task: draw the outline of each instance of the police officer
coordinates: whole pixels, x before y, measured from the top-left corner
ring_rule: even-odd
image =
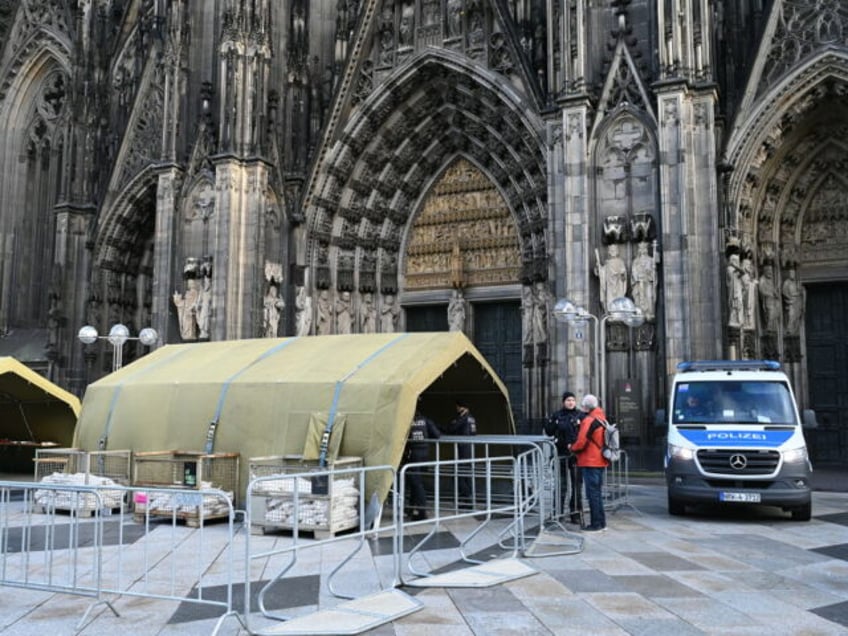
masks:
[[[425,462],[430,459],[430,445],[424,440],[431,439],[436,439],[440,437],[440,431],[432,420],[422,415],[417,409],[410,427],[410,429],[405,451],[405,463],[416,463]],[[409,495],[409,506],[408,511],[411,521],[422,520],[428,518],[425,511],[426,501],[426,492],[423,476],[419,468],[411,468],[405,472]]]
[[[579,525],[582,507],[581,494],[581,486],[575,456],[567,447],[576,441],[580,423],[584,414],[577,406],[576,396],[571,392],[565,391],[562,396],[562,408],[551,415],[543,427],[546,434],[555,438],[557,450],[560,459],[561,481],[562,493],[570,492],[568,503],[568,510],[571,522]]]
[[[468,405],[464,400],[458,399],[455,404],[457,414],[445,428],[445,432],[451,435],[462,436],[474,436],[477,432],[477,425],[476,420],[470,412]],[[469,503],[472,495],[472,486],[470,477],[459,477],[458,482],[458,493],[465,503]],[[472,458],[471,443],[457,444],[457,459],[468,459]],[[471,471],[472,467],[469,463],[459,468],[463,471]]]

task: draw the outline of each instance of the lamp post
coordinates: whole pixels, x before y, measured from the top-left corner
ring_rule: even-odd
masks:
[[[607,322],[623,322],[629,327],[637,327],[644,323],[644,314],[629,297],[619,297],[611,301],[608,313],[602,316],[600,320],[582,307],[577,306],[569,300],[563,299],[558,300],[553,311],[554,315],[557,320],[566,322],[571,325],[576,325],[589,319],[595,322],[594,338],[596,375],[600,380],[596,385],[596,392],[602,404],[606,405],[606,339],[605,328]]]
[[[594,322],[593,329],[593,334],[595,378],[594,389],[595,395],[600,395],[602,385],[599,383],[599,379],[601,371],[600,350],[598,342],[599,333],[598,318],[590,313],[583,307],[578,306],[569,300],[565,299],[559,299],[555,305],[553,311],[554,316],[558,321],[567,323],[572,326],[578,327],[590,320]]]
[[[123,361],[123,346],[129,340],[137,340],[146,346],[153,346],[158,340],[158,334],[155,329],[149,327],[142,329],[137,337],[130,337],[129,330],[125,325],[119,323],[112,326],[108,336],[100,336],[95,327],[88,325],[81,328],[78,333],[78,339],[84,344],[92,344],[99,339],[105,339],[109,341],[113,348],[112,365],[113,372],[121,368]]]

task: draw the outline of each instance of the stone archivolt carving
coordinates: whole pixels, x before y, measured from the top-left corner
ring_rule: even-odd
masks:
[[[489,179],[468,161],[463,159],[458,161],[447,170],[425,201],[423,210],[417,217],[410,233],[405,270],[407,289],[424,289],[509,283],[519,281],[521,264],[517,229],[504,200]],[[461,286],[454,280],[461,271]],[[457,263],[457,248],[462,262]]]
[[[801,230],[801,258],[803,262],[819,262],[843,257],[848,243],[848,205],[844,200],[844,186],[832,175],[828,175],[822,183],[818,191],[813,197],[805,213]]]

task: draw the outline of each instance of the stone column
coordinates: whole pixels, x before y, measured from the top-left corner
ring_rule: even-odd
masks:
[[[159,167],[158,174],[154,239],[154,256],[152,294],[151,325],[158,332],[161,343],[179,342],[179,330],[176,323],[169,318],[173,311],[172,294],[181,281],[172,278],[179,268],[173,263],[177,251],[179,190],[182,182],[182,170],[174,164],[165,164]]]
[[[55,272],[60,277],[56,282],[59,294],[58,316],[62,337],[57,349],[60,374],[53,380],[81,397],[88,381],[83,347],[77,338],[78,329],[87,324],[86,308],[88,293],[88,273],[91,253],[87,248],[88,236],[95,210],[93,206],[75,206],[68,204],[56,208]]]
[[[556,180],[561,184],[556,191],[556,203],[561,206],[560,211],[553,214],[555,221],[553,247],[557,271],[555,295],[559,298],[566,298],[592,312],[590,289],[592,275],[591,248],[589,232],[590,198],[589,172],[587,163],[588,151],[587,129],[591,104],[583,98],[565,104],[563,113],[562,177]],[[552,374],[557,385],[552,387],[551,395],[560,395],[565,388],[579,394],[593,391],[600,370],[593,368],[594,343],[591,324],[577,334],[573,327],[557,322],[555,327],[557,338],[555,362],[560,372]],[[583,335],[579,340],[575,335]]]
[[[265,194],[268,182],[268,165],[259,159],[246,163],[227,155],[216,162],[216,213],[214,234],[217,238],[213,253],[213,301],[211,337],[214,340],[258,337],[262,326],[263,271],[265,254],[262,237],[266,200]]]
[[[665,343],[666,373],[672,373],[678,361],[689,359],[715,359],[721,356],[721,288],[718,276],[721,271],[717,233],[717,179],[715,162],[713,130],[715,96],[712,92],[693,96],[681,85],[666,86],[659,94],[659,114],[660,179],[663,235],[661,244],[665,305]]]

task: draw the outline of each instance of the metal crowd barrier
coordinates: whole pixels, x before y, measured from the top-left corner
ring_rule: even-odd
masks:
[[[527,477],[531,482],[536,481],[530,488],[541,495],[532,499],[534,513],[538,515],[541,526],[560,519],[565,514],[564,503],[569,500],[572,485],[569,479],[563,492],[560,468],[554,438],[543,436],[535,436],[479,435],[477,436],[443,436],[436,440],[428,440],[435,448],[435,455],[437,459],[446,452],[441,448],[446,444],[450,445],[454,457],[460,444],[466,444],[470,446],[472,458],[489,456],[492,447],[510,446],[514,449],[529,448],[538,448],[541,452],[541,456],[535,457]],[[615,510],[629,505],[629,459],[626,451],[622,450],[620,459],[611,463],[606,470],[604,476],[603,499],[606,510]],[[465,476],[474,476],[469,470],[460,470],[451,478],[455,480]],[[588,510],[588,504],[585,499],[585,493],[580,493],[584,511]],[[502,479],[512,479],[511,475],[503,474]],[[454,494],[454,500],[459,503],[459,499]]]
[[[528,556],[545,556],[559,554],[573,554],[582,550],[583,539],[568,530],[559,520],[562,515],[562,503],[569,495],[567,484],[565,493],[561,492],[560,465],[553,439],[540,436],[446,436],[428,442],[434,446],[435,461],[406,465],[401,472],[402,477],[410,470],[424,472],[434,484],[428,491],[437,529],[439,522],[465,516],[484,518],[469,540],[496,517],[501,518],[514,512],[516,518],[501,530],[498,540],[500,547]],[[471,460],[444,460],[443,456],[457,456],[461,444],[468,444]],[[459,482],[464,479],[471,483],[472,496],[464,498],[459,495]],[[545,550],[543,554],[535,548],[540,539],[558,547]],[[433,536],[429,535],[412,550],[413,554]],[[402,500],[406,492],[406,479],[400,487]],[[508,455],[492,455],[507,450]],[[446,444],[453,452],[445,451]],[[412,567],[412,573],[421,575]],[[510,541],[514,541],[514,547],[510,548]]]
[[[473,436],[443,436],[436,440],[427,440],[435,447],[434,458],[438,461],[448,454],[444,447],[451,448],[451,456],[456,457],[461,445],[469,445],[471,459],[486,459],[494,454],[503,455],[503,449],[508,448],[511,456],[515,456],[529,449],[536,451],[522,466],[523,472],[517,475],[511,470],[502,470],[495,473],[495,484],[502,482],[502,488],[494,488],[493,501],[499,503],[511,500],[513,495],[511,485],[512,480],[518,478],[534,495],[531,500],[534,512],[539,516],[540,523],[544,523],[560,515],[563,495],[560,491],[559,465],[554,440],[543,436],[477,435]],[[474,491],[472,496],[476,498],[477,476],[472,462],[469,469],[459,465],[455,474],[449,476],[452,484],[456,485],[461,478],[470,477]],[[447,498],[457,505],[464,503],[458,495],[459,490],[455,487],[447,492]]]
[[[230,494],[213,488],[208,490],[129,487],[117,485],[93,486],[0,481],[0,585],[69,594],[94,599],[78,622],[77,630],[82,629],[95,607],[102,604],[119,617],[117,609],[107,595],[129,596],[205,605],[220,609],[222,613],[212,633],[216,633],[229,615],[240,619],[233,607],[234,560],[233,547],[235,514]],[[216,516],[226,528],[226,533],[205,531],[207,511],[214,506]],[[147,510],[136,523],[132,503],[141,499],[148,503]],[[224,587],[225,600],[212,599],[204,590],[212,585]],[[185,527],[181,517],[188,510],[197,516],[198,528]],[[214,578],[209,569],[213,562],[221,563]],[[155,500],[161,503],[159,508],[152,507]]]
[[[512,479],[512,491],[508,501],[501,492],[499,497],[494,496],[493,485],[505,474],[516,474],[516,458],[509,456],[499,456],[474,459],[441,460],[405,464],[399,472],[398,489],[399,500],[406,501],[409,471],[432,471],[434,496],[432,508],[428,512],[428,519],[405,521],[402,513],[395,517],[399,537],[405,536],[407,529],[426,525],[430,530],[421,537],[409,551],[406,562],[407,570],[415,576],[422,577],[430,574],[414,566],[414,557],[437,533],[443,524],[449,521],[473,517],[478,523],[477,527],[461,540],[458,548],[461,560],[475,565],[482,562],[468,556],[468,549],[475,537],[496,519],[506,517],[511,520],[508,526],[513,532],[512,556],[516,556],[521,550],[523,515],[522,494],[519,489],[520,479]],[[441,488],[444,475],[454,479],[458,475],[471,475],[483,484],[476,484],[472,498],[465,507],[454,505],[455,492],[445,500],[441,497]],[[502,535],[507,531],[503,529],[498,534]]]
[[[602,493],[605,510],[616,510],[622,507],[629,506],[629,459],[626,451],[622,450],[620,456],[619,460],[612,462],[605,471],[604,478],[604,483]]]
[[[356,633],[399,618],[424,607],[421,602],[398,590],[401,538],[396,525],[380,526],[382,505],[376,495],[367,491],[368,478],[380,479],[381,473],[392,485],[388,496],[394,519],[398,518],[399,502],[395,485],[397,472],[390,465],[365,467],[336,468],[265,476],[251,480],[247,488],[248,512],[246,522],[252,526],[261,522],[256,516],[263,510],[285,508],[288,520],[286,530],[291,537],[280,545],[270,537],[246,536],[245,609],[251,606],[251,573],[258,568],[276,568],[276,573],[257,593],[257,604],[266,624],[260,625],[246,610],[244,627],[252,634],[333,634]],[[332,544],[349,544],[347,553],[332,570],[326,581],[327,591],[333,596],[346,601],[313,613],[294,617],[274,613],[267,608],[266,597],[292,570],[306,551],[320,551]],[[308,509],[316,502],[338,505],[315,494],[315,484],[337,483],[347,475],[356,487],[355,510],[360,523],[336,536],[315,533],[313,538],[303,539],[301,527],[315,527],[311,522],[304,523]],[[391,582],[370,594],[363,592],[364,582],[357,578],[355,590],[342,591],[334,579],[366,544],[366,538],[379,538],[379,534],[389,534],[391,541]],[[336,486],[336,495],[346,500],[352,496],[349,490],[343,496]],[[261,505],[253,504],[257,498],[265,502]],[[319,486],[321,493],[328,492]]]

